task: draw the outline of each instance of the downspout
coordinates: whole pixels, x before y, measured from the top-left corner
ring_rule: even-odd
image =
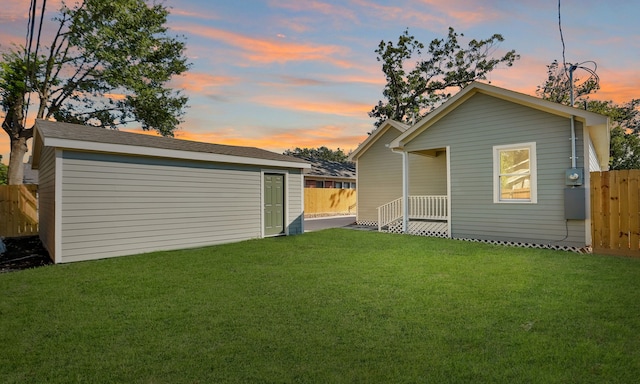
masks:
[[[575,169],[577,165],[576,162],[576,143],[575,122],[575,117],[576,116],[572,115],[570,120],[571,122],[571,169]]]
[[[402,222],[403,233],[408,233],[408,226],[409,206],[408,202],[409,188],[409,184],[408,171],[409,167],[408,160],[408,152],[401,150],[392,149],[392,152],[402,154],[403,159],[402,164],[403,171],[402,175],[403,179],[402,192],[403,223]]]

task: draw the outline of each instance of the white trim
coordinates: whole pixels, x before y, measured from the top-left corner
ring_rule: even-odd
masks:
[[[312,164],[275,160],[263,159],[239,156],[228,155],[167,149],[142,146],[128,145],[94,142],[44,137],[43,144],[50,147],[87,151],[104,152],[144,156],[161,157],[202,161],[252,165],[276,167],[282,167],[304,169],[310,169]]]
[[[63,151],[57,147],[55,151],[54,186],[54,221],[53,225],[54,229],[54,261],[56,264],[62,262],[62,193],[63,171]]]
[[[583,174],[583,187],[585,190],[585,215],[586,219],[584,220],[585,246],[592,246],[591,217],[591,198],[590,189],[591,155],[590,151],[593,146],[589,134],[589,129],[583,124],[583,152],[587,156],[583,155],[584,170]]]
[[[409,227],[409,201],[408,203],[409,195],[409,155],[406,151],[402,151],[403,169],[403,183],[402,187],[403,193],[403,233],[408,233]]]
[[[301,173],[300,176],[301,182],[300,180],[301,198],[302,211],[301,216],[302,214],[301,223],[301,234],[305,233],[304,223],[305,223],[304,217],[305,213],[305,205],[304,207],[305,198],[304,193],[305,195],[305,182],[304,173]],[[288,195],[288,188],[287,190],[287,197]],[[288,231],[286,235],[289,235]]]
[[[529,142],[527,143],[522,143],[503,145],[499,145],[493,146],[492,152],[493,154],[493,202],[501,204],[537,204],[537,167],[536,146],[536,142]],[[500,171],[499,156],[499,152],[505,150],[515,150],[517,149],[528,149],[530,156],[529,162],[530,168],[530,188],[531,197],[527,200],[522,199],[502,200],[500,198],[500,180],[499,175]]]
[[[452,213],[451,209],[452,205],[451,198],[451,163],[450,146],[446,146],[445,148],[446,163],[447,181],[446,179],[447,189],[447,206],[448,218],[447,222],[448,230],[448,238],[452,238]]]
[[[281,234],[265,236],[264,227],[264,174],[282,174],[284,177],[283,183],[284,193],[283,200],[284,208],[283,206],[284,235],[289,235],[289,228],[290,224],[289,219],[289,190],[288,186],[289,178],[289,174],[288,170],[274,169],[261,169],[260,176],[260,201],[261,231],[260,229],[261,238],[281,236]]]
[[[379,136],[383,135],[390,128],[394,128],[400,132],[401,134],[409,129],[408,125],[389,119],[387,119],[368,135],[366,139],[348,156],[348,161],[356,161],[362,152],[364,152],[377,141]]]

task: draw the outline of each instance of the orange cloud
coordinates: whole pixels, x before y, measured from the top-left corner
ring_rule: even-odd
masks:
[[[359,129],[362,133],[356,136],[352,133],[358,130],[351,126],[338,126],[328,125],[308,128],[273,131],[261,129],[252,129],[251,131],[257,133],[252,136],[247,136],[244,132],[249,130],[245,128],[242,133],[234,128],[218,128],[213,132],[197,132],[189,130],[180,130],[176,132],[176,137],[180,139],[231,145],[258,147],[280,153],[287,149],[292,149],[296,147],[313,147],[326,146],[333,149],[340,148],[347,152],[353,149],[366,138],[366,129],[372,130],[372,127],[363,127]]]
[[[292,98],[274,97],[267,95],[254,97],[252,101],[265,106],[303,112],[310,112],[324,114],[330,114],[342,116],[357,117],[366,117],[372,106],[364,103],[333,100],[303,100],[299,98]]]
[[[2,155],[2,164],[8,165],[9,161],[10,149],[10,140],[8,135],[3,131],[1,132],[0,133],[0,155]]]
[[[600,79],[601,89],[591,98],[601,100],[612,100],[617,103],[624,103],[636,98],[640,98],[640,73],[633,68],[631,69],[599,70],[598,72]]]
[[[114,100],[122,100],[126,99],[127,95],[123,94],[107,93],[103,94],[104,97]]]
[[[239,80],[235,77],[211,75],[211,74],[200,72],[187,72],[179,77],[175,77],[171,82],[172,87],[179,88],[186,90],[200,93],[201,92],[208,88],[217,87],[236,84]]]
[[[283,63],[295,61],[312,61],[327,62],[342,68],[347,68],[352,66],[351,62],[335,57],[346,54],[347,48],[334,45],[323,45],[294,43],[281,39],[256,38],[211,27],[190,25],[186,26],[175,26],[173,30],[189,33],[226,44],[240,50],[240,56],[244,59],[257,64]]]

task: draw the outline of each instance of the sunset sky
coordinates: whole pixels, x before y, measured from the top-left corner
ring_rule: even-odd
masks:
[[[373,120],[367,114],[381,97],[385,81],[374,51],[381,40],[396,40],[405,28],[425,45],[435,38],[445,38],[449,25],[467,38],[485,39],[498,32],[505,38],[497,53],[515,49],[522,57],[513,67],[496,69],[487,80],[495,85],[533,95],[546,76],[546,66],[554,59],[562,60],[562,48],[558,26],[558,0],[343,0],[339,1],[321,0],[168,0],[164,3],[172,9],[169,24],[172,33],[184,36],[188,47],[186,53],[192,65],[189,73],[171,82],[174,88],[183,90],[190,100],[185,120],[176,133],[177,138],[225,144],[255,146],[278,152],[297,147],[326,146],[330,148],[355,149],[373,127]],[[562,0],[561,11],[567,63],[596,61],[602,89],[591,98],[621,102],[640,97],[640,22],[640,3],[636,0]],[[24,44],[29,0],[7,0],[0,9],[0,49],[6,49],[13,43]],[[48,0],[44,31],[53,27],[51,19],[61,2]],[[7,165],[9,153],[9,137],[2,131],[0,135],[0,153]],[[46,46],[51,36],[44,33],[42,41]]]

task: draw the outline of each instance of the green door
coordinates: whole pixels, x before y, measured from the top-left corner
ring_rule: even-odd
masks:
[[[284,175],[278,174],[264,174],[264,236],[271,236],[284,233]]]

